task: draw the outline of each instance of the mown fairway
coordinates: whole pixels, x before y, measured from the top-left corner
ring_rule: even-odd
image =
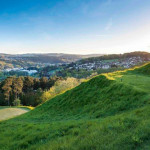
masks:
[[[29,109],[22,108],[18,108],[4,107],[0,107],[0,121],[9,119],[10,118],[23,114],[29,111]]]
[[[34,110],[15,118],[5,121],[0,122],[0,149],[7,150],[20,150],[18,149],[37,150],[121,150],[150,150],[150,88],[149,84],[150,79],[149,72],[145,71],[145,67],[150,69],[150,65],[149,65],[129,71],[111,73],[98,76],[86,82],[71,90],[48,101]]]

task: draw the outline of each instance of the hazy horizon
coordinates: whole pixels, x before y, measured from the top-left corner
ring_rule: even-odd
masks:
[[[46,0],[42,1],[38,0],[37,1],[29,0],[13,0],[15,1],[7,0],[0,3],[0,53],[16,54],[29,53],[56,53],[79,54],[115,54],[124,53],[132,51],[145,51],[150,52],[150,21],[149,17],[150,11],[150,1],[144,0],[105,0],[58,0],[52,1]]]
[[[66,55],[64,54],[69,55],[104,55],[119,54],[123,54],[128,52],[118,53],[84,53],[86,54],[82,53],[67,53],[59,52],[61,53],[57,52],[59,53],[51,52],[53,53],[49,52],[42,52],[44,53],[40,52],[41,53],[34,52],[30,52],[32,53],[0,53],[0,54],[13,55],[25,55],[38,54],[42,54],[40,55],[44,54],[42,55],[47,54],[62,54]],[[130,53],[135,52],[145,52],[150,53],[147,51],[129,51],[129,52]]]

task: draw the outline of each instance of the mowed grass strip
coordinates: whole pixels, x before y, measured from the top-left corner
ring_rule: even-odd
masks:
[[[29,109],[19,108],[15,108],[11,107],[13,108],[9,107],[0,107],[0,121],[10,119],[8,118],[13,118],[14,117],[25,113],[29,111]]]

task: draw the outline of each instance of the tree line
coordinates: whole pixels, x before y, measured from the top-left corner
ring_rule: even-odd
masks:
[[[9,105],[7,106],[14,105],[20,105],[20,104],[28,106],[36,106],[43,102],[42,98],[41,97],[45,91],[49,90],[55,83],[57,80],[61,80],[61,78],[55,77],[49,78],[49,79],[45,77],[39,78],[35,78],[28,76],[24,77],[8,77],[3,81],[0,84],[0,105]]]

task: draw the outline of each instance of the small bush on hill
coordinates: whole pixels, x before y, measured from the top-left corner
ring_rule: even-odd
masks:
[[[19,99],[15,99],[13,103],[14,106],[20,106],[21,104],[21,100]]]

